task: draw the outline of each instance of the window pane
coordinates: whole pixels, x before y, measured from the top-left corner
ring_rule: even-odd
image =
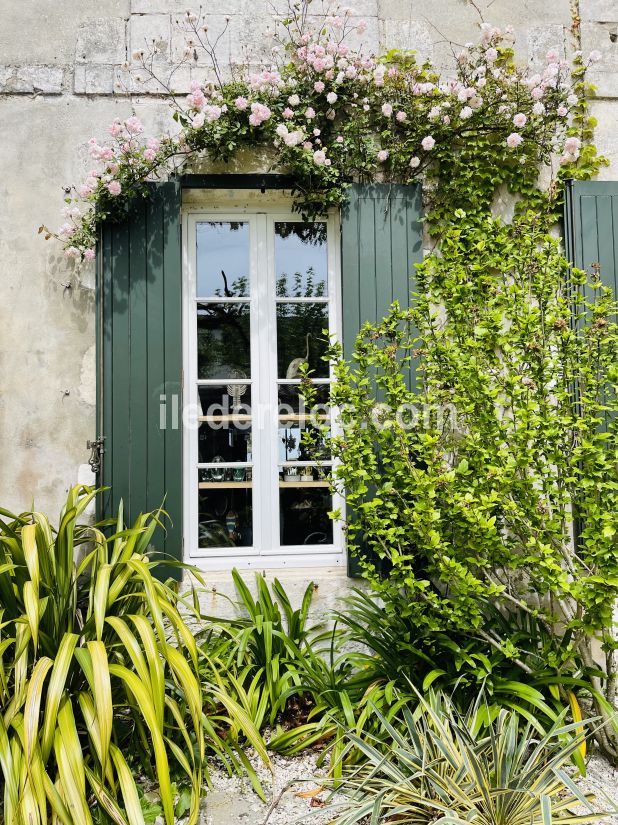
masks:
[[[295,421],[288,419],[280,418],[278,431],[279,439],[279,458],[280,462],[301,461],[324,461],[330,459],[328,443],[329,435],[321,432],[307,420]],[[302,436],[306,430],[311,438],[311,442],[307,444]]]
[[[276,222],[275,227],[276,287],[278,297],[314,297],[327,295],[328,275],[327,248],[327,224],[323,222]]]
[[[199,493],[199,547],[250,547],[253,543],[252,514],[252,490],[248,487],[225,487],[222,481],[220,490],[215,487],[203,488],[201,482]],[[206,484],[215,485],[217,482],[207,481]],[[200,470],[202,474],[209,471]]]
[[[202,222],[197,224],[197,298],[230,297],[244,297],[249,295],[249,224],[245,222]]]
[[[280,384],[278,389],[279,401],[279,416],[289,414],[305,414],[310,412],[300,394],[300,388],[298,384]],[[315,394],[315,399],[314,406],[318,408],[316,413],[321,414],[326,412],[329,401],[330,389],[329,384],[317,384],[313,387]]]
[[[200,463],[210,463],[218,461],[229,462],[252,462],[252,439],[250,422],[209,421],[200,423],[198,442]]]
[[[299,367],[307,360],[314,377],[329,377],[329,364],[322,359],[329,345],[323,330],[328,329],[328,305],[320,303],[277,303],[277,338],[278,372],[280,378],[293,379],[299,377]]]
[[[198,304],[197,314],[198,336],[198,378],[205,379],[250,378],[250,304],[240,303],[225,304],[219,303],[212,304]]]
[[[247,383],[239,383],[235,382],[228,384],[200,386],[198,390],[199,396],[198,400],[199,406],[198,415],[213,418],[233,415],[251,416],[251,385]]]
[[[280,541],[282,546],[331,544],[333,540],[333,523],[327,514],[332,508],[331,494],[328,486],[319,486],[321,482],[297,482],[286,475],[280,485]],[[304,470],[299,467],[299,473]]]

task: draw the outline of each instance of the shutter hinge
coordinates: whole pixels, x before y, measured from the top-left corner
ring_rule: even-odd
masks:
[[[99,473],[101,469],[102,458],[104,451],[105,453],[104,446],[105,436],[98,436],[94,441],[87,440],[87,449],[91,451],[91,454],[88,463],[95,475]]]

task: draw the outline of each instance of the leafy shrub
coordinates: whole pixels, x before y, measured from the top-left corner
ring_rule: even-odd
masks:
[[[370,820],[372,824],[394,822],[421,825],[425,823],[489,825],[547,825],[551,823],[575,823],[599,818],[593,812],[591,795],[581,793],[565,769],[574,751],[581,745],[583,734],[572,738],[574,725],[562,725],[560,720],[539,740],[531,726],[521,730],[518,715],[502,710],[487,731],[481,726],[478,715],[482,707],[482,697],[463,719],[445,696],[431,692],[426,699],[419,698],[418,709],[403,708],[401,726],[392,724],[376,710],[383,726],[383,736],[389,739],[387,748],[379,738],[373,743],[352,733],[348,736],[350,745],[363,753],[366,761],[350,773],[338,789],[346,798],[336,821],[337,825],[353,825]],[[574,813],[575,806],[583,806],[586,815]]]
[[[610,723],[595,733],[606,754],[618,761],[618,729],[612,720],[616,678],[613,608],[618,594],[618,534],[614,524],[618,501],[615,471],[618,454],[618,306],[597,275],[574,270],[561,254],[558,240],[550,235],[546,216],[523,214],[508,225],[489,215],[468,222],[461,212],[441,239],[440,254],[428,256],[418,268],[419,294],[411,311],[394,305],[382,323],[364,326],[349,362],[336,343],[327,354],[335,363],[331,403],[341,411],[341,434],[330,440],[335,462],[333,485],[346,495],[349,548],[364,558],[365,575],[385,601],[400,605],[421,636],[425,631],[451,633],[463,629],[508,652],[516,649],[508,633],[497,638],[483,615],[487,602],[530,615],[559,648],[581,663],[596,713]],[[314,389],[304,380],[305,402],[312,407]]]
[[[0,510],[0,598],[1,606],[0,677],[0,772],[4,794],[3,815],[7,825],[44,825],[53,819],[66,825],[92,822],[92,801],[97,800],[102,819],[133,825],[144,822],[135,775],[142,770],[153,774],[158,784],[166,824],[174,823],[173,779],[177,777],[190,784],[191,793],[189,823],[197,822],[205,747],[202,719],[202,689],[196,675],[199,654],[192,633],[179,612],[174,592],[152,576],[156,565],[146,554],[157,524],[157,515],[140,515],[132,528],[124,529],[122,508],[113,535],[107,537],[100,528],[81,525],[79,521],[97,493],[89,488],[75,487],[69,493],[56,529],[43,514],[34,511],[15,515]]]
[[[493,644],[472,630],[449,629],[447,633],[418,626],[407,613],[403,596],[389,592],[386,604],[361,589],[355,589],[336,613],[337,620],[345,630],[345,642],[355,646],[354,661],[358,670],[357,679],[363,679],[366,685],[378,682],[394,686],[400,695],[410,695],[411,688],[423,694],[431,687],[452,694],[459,710],[469,707],[482,691],[486,700],[477,714],[489,724],[503,708],[515,711],[543,734],[564,709],[579,707],[574,690],[589,686],[585,669],[577,659],[566,635],[560,639],[548,632],[543,624],[527,613],[513,609],[502,612],[489,602],[483,606],[484,625],[496,640]]]

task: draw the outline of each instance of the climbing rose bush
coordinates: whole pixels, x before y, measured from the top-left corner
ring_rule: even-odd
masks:
[[[437,231],[445,217],[439,204],[475,210],[484,209],[502,181],[516,192],[534,188],[541,163],[557,167],[558,176],[586,177],[595,163],[595,149],[587,143],[585,68],[601,56],[593,52],[586,60],[576,52],[573,70],[555,48],[548,51],[543,69],[529,73],[517,67],[513,61],[512,32],[482,23],[479,42],[461,49],[447,77],[442,78],[429,62],[419,62],[413,52],[390,51],[377,57],[349,45],[363,36],[367,25],[349,12],[325,17],[320,28],[308,28],[306,15],[293,8],[279,23],[279,46],[273,49],[273,64],[225,82],[203,16],[188,12],[180,23],[188,39],[183,63],[194,61],[200,48],[212,59],[211,79],[193,83],[187,96],[177,95],[169,81],[156,77],[154,55],[137,51],[133,56],[143,75],[168,93],[176,130],[162,136],[148,136],[136,115],[112,122],[105,139],[90,139],[91,169],[82,184],[68,191],[62,227],[56,232],[40,229],[60,239],[69,258],[93,259],[98,225],[103,221],[121,219],[135,198],[146,195],[146,181],[164,179],[195,157],[230,160],[241,147],[269,147],[275,151],[276,169],[290,174],[295,182],[295,206],[310,217],[344,202],[347,185],[355,179],[408,182],[423,174],[434,209],[430,216]],[[448,185],[464,168],[474,174],[474,185],[454,192]]]

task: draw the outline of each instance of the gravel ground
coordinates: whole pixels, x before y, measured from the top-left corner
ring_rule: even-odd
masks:
[[[263,803],[254,792],[247,777],[230,776],[216,765],[211,768],[212,791],[206,795],[201,825],[325,825],[333,819],[333,810],[324,802],[328,794],[323,789],[319,779],[326,777],[325,770],[317,767],[318,752],[310,751],[294,757],[284,757],[271,753],[273,775],[257,758],[251,758],[265,793],[268,803]]]
[[[598,821],[604,825],[618,825],[618,770],[614,767],[604,758],[598,755],[593,755],[588,762],[586,778],[579,778],[578,783],[584,790],[594,793],[596,797],[596,806],[599,811],[612,810],[617,812]]]

